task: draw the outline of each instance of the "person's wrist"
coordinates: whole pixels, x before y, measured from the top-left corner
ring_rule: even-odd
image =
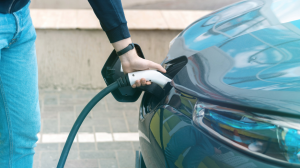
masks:
[[[125,39],[118,41],[114,43],[112,43],[113,46],[116,52],[118,52],[125,48],[130,44],[132,43],[132,42],[131,38],[126,38],[128,39]]]
[[[133,62],[133,60],[135,60],[137,56],[135,48],[131,50],[120,56],[119,57],[119,58],[122,63],[125,62],[130,62],[128,63]]]
[[[130,51],[134,49],[135,49],[135,47],[134,43],[130,43],[128,46],[121,50],[117,52],[117,55],[120,57]]]

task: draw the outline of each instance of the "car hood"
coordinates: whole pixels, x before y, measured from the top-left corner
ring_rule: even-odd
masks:
[[[224,8],[209,15],[195,22],[182,32],[173,42],[165,62],[183,55],[188,56],[188,64],[173,78],[173,84],[176,88],[197,96],[201,97],[244,106],[281,112],[300,114],[300,19],[300,2],[293,0],[253,0],[249,1],[243,1]]]

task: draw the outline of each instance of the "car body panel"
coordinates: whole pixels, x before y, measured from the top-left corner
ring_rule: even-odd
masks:
[[[182,168],[188,167],[207,168],[219,168],[252,167],[250,168],[261,167],[276,168],[279,167],[266,161],[251,157],[220,142],[215,139],[207,133],[202,130],[197,128],[193,123],[192,115],[197,98],[193,96],[180,91],[173,88],[163,100],[149,111],[147,111],[147,107],[144,108],[146,114],[143,119],[139,123],[139,128],[142,129],[148,128],[149,132],[148,136],[150,141],[146,141],[140,131],[140,139],[141,149],[146,164],[148,168],[160,168],[167,167],[171,168],[175,167]],[[146,121],[148,125],[143,125]]]
[[[299,47],[300,41],[300,1],[292,0],[247,0],[221,9],[200,19],[189,26],[172,41],[168,55],[162,64],[168,67],[169,62],[181,56],[187,56],[187,62],[181,70],[176,74],[171,83],[172,89],[165,97],[160,99],[145,93],[141,102],[139,121],[139,132],[141,149],[147,168],[177,167],[181,168],[186,167],[209,168],[250,168],[263,167],[274,168],[287,166],[276,163],[259,156],[251,155],[223,142],[205,130],[198,127],[193,123],[193,111],[197,100],[206,101],[212,100],[217,103],[224,103],[238,107],[242,107],[253,112],[261,110],[271,111],[275,114],[291,114],[300,116],[300,68],[300,51]]]
[[[180,72],[173,80],[174,86],[181,90],[193,88],[192,94],[202,97],[250,107],[294,114],[299,114],[300,104],[300,86],[300,70],[299,66],[300,60],[299,52],[300,36],[300,19],[300,13],[295,6],[300,7],[300,1],[285,1],[285,13],[278,10],[283,10],[282,6],[282,1],[263,1],[245,1],[218,11],[199,20],[186,29],[175,39],[165,62],[185,54],[190,60],[185,70]],[[248,12],[239,11],[235,12],[229,10],[238,9],[234,6],[241,6],[251,2],[252,5],[244,10]],[[225,17],[222,21],[202,27],[219,15],[219,18]]]

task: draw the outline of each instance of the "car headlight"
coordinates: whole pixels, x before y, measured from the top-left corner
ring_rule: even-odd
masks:
[[[286,164],[297,166],[300,166],[300,121],[296,119],[287,118],[269,115],[258,114],[254,112],[249,112],[232,109],[197,101],[193,114],[193,120],[195,125],[226,144],[255,156]]]

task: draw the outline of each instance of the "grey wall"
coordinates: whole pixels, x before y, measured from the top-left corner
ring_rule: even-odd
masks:
[[[106,87],[101,75],[101,69],[112,50],[112,47],[105,34],[102,30],[63,30],[37,29],[37,39],[36,43],[39,71],[39,88],[46,89],[44,88],[70,90],[85,88],[83,89],[100,89]],[[146,58],[156,62],[161,62],[165,57],[168,51],[169,42],[181,31],[159,30],[131,30],[131,33],[133,41],[139,44],[142,48]]]

